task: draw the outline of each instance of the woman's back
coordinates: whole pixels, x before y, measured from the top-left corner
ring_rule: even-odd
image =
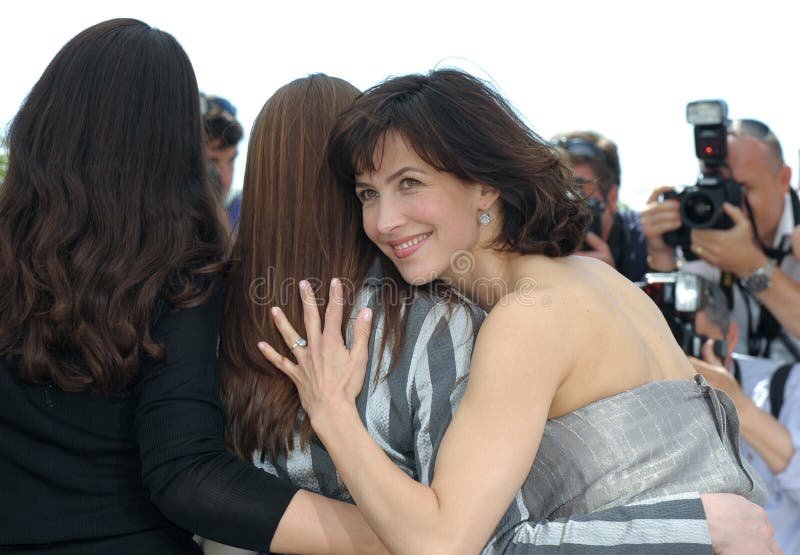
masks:
[[[152,405],[140,401],[140,396],[153,396],[153,386],[159,388],[159,380],[152,377],[159,369],[148,363],[143,370],[143,380],[135,387],[111,396],[79,392],[66,392],[52,384],[32,384],[23,382],[16,374],[13,362],[0,359],[0,431],[0,488],[5,506],[15,508],[0,519],[0,545],[15,544],[34,553],[134,553],[156,548],[176,553],[193,553],[197,551],[189,534],[168,521],[151,500],[149,487],[171,490],[175,468],[160,467],[153,452],[142,452],[145,469],[139,451],[155,443],[169,425],[167,421],[156,422]],[[188,374],[199,383],[211,379],[210,388],[197,387],[195,392],[212,391],[218,379],[193,367],[173,364],[176,373]],[[175,445],[174,457],[188,455],[185,445]],[[170,357],[179,357],[179,346],[172,340]],[[210,341],[216,333],[213,321],[207,321]],[[214,397],[195,396],[194,402],[213,402]],[[149,481],[143,481],[143,469],[150,473],[154,470]],[[192,430],[184,426],[183,433],[192,436]],[[205,354],[213,360],[214,352]]]
[[[164,311],[153,327],[153,336],[166,346],[166,359],[144,363],[137,385],[114,396],[62,391],[51,384],[26,384],[14,375],[5,360],[0,363],[0,438],[0,485],[4,506],[14,508],[0,518],[0,551],[10,545],[34,553],[66,555],[164,553],[199,553],[189,529],[251,548],[267,547],[279,519],[297,489],[244,463],[225,449],[223,412],[219,394],[216,348],[223,297],[219,289],[208,302],[190,309]]]
[[[536,256],[520,258],[521,272],[535,279],[537,285],[533,293],[540,304],[545,299],[554,304],[548,310],[557,311],[555,321],[552,312],[544,316],[562,326],[563,346],[574,353],[572,368],[556,394],[549,414],[551,418],[561,416],[592,402],[653,381],[665,380],[690,379],[693,373],[686,357],[675,341],[662,314],[651,300],[631,282],[606,264],[587,257],[574,256],[557,259]],[[528,347],[532,353],[544,346],[532,342]],[[527,311],[530,317],[539,317],[536,309]]]

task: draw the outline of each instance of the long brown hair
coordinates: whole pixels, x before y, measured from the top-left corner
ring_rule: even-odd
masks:
[[[10,128],[8,173],[0,193],[0,355],[18,360],[16,370],[26,382],[53,382],[65,391],[119,392],[138,377],[142,356],[162,358],[165,351],[150,338],[150,319],[158,298],[180,308],[202,303],[211,293],[217,272],[224,263],[228,244],[221,209],[208,183],[203,156],[199,99],[195,75],[186,53],[172,36],[134,19],[115,19],[95,25],[75,36],[59,51],[30,92]]]
[[[335,185],[332,173],[326,164],[326,143],[336,118],[358,95],[359,91],[343,79],[317,74],[291,82],[280,88],[264,105],[254,124],[249,142],[240,220],[232,255],[232,269],[228,280],[220,346],[220,367],[227,418],[229,446],[243,458],[250,459],[255,451],[274,459],[294,446],[294,431],[301,404],[295,386],[285,375],[265,361],[255,345],[260,338],[289,354],[270,317],[269,310],[272,306],[281,306],[300,333],[304,335],[302,310],[297,287],[300,279],[309,279],[320,297],[327,302],[329,279],[339,277],[347,287],[348,297],[359,290],[377,251],[360,228],[360,205],[354,194],[345,194]],[[307,442],[311,435],[310,424],[304,421],[300,441]]]
[[[571,172],[561,160],[556,150],[526,125],[508,102],[487,83],[460,70],[440,69],[425,75],[417,74],[391,78],[365,92],[340,119],[329,146],[330,163],[338,181],[352,191],[355,174],[376,170],[374,154],[389,131],[398,132],[423,160],[440,171],[449,172],[467,182],[486,184],[498,190],[502,210],[501,227],[493,245],[496,249],[524,254],[536,253],[554,257],[570,255],[580,245],[590,218],[590,212],[581,192],[574,185]]]

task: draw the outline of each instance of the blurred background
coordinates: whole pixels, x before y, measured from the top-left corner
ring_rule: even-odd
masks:
[[[383,2],[342,1],[254,2],[241,1],[177,3],[147,0],[48,2],[31,0],[4,3],[0,15],[0,54],[4,70],[0,93],[0,128],[4,131],[31,87],[60,47],[83,28],[112,17],[133,17],[173,34],[186,49],[195,67],[201,91],[225,97],[235,105],[246,132],[235,167],[233,189],[240,190],[245,166],[247,132],[264,102],[281,84],[316,71],[344,78],[363,90],[392,75],[426,71],[439,66],[457,66],[493,82],[538,133],[546,138],[573,129],[595,129],[618,144],[622,167],[621,200],[633,208],[642,209],[651,190],[660,184],[693,185],[697,172],[691,126],[684,121],[687,101],[716,97],[727,101],[730,117],[756,118],[770,125],[781,140],[786,160],[793,170],[792,184],[797,185],[800,110],[796,92],[796,10],[790,1],[675,1],[667,3],[607,0],[473,2],[462,0]]]

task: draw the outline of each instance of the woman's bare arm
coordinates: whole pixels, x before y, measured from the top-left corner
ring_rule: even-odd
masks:
[[[303,364],[289,370],[316,432],[325,445],[366,519],[393,553],[471,553],[481,550],[527,476],[539,445],[553,396],[573,362],[571,351],[560,349],[535,350],[530,338],[537,337],[536,344],[554,344],[570,313],[565,310],[545,311],[536,318],[530,313],[538,308],[511,302],[495,308],[482,326],[473,356],[470,379],[465,395],[444,438],[436,462],[435,477],[430,487],[420,484],[395,467],[370,436],[358,416],[348,384],[360,381],[364,370],[350,367],[364,365],[369,326],[361,314],[357,321],[352,358],[343,344],[340,336],[341,306],[331,302],[326,319],[326,333],[322,334],[313,294],[305,293],[306,319],[309,347],[297,355]],[[289,344],[297,336],[281,313],[275,320]],[[276,366],[287,369],[286,361],[272,349],[268,357]]]

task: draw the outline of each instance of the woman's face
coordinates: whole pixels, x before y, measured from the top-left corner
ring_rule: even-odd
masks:
[[[356,192],[362,203],[363,223],[366,234],[392,261],[407,282],[417,285],[448,276],[454,256],[473,249],[478,243],[480,233],[478,215],[490,202],[481,194],[482,186],[463,182],[452,174],[435,169],[424,161],[406,143],[401,135],[389,132],[385,137],[382,150],[375,153],[376,172],[356,175]]]

